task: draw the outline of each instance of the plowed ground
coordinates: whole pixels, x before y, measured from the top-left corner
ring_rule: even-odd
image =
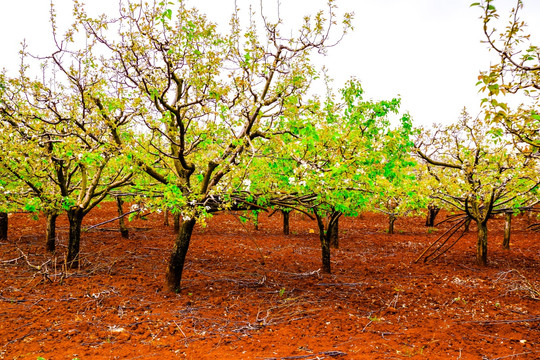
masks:
[[[63,265],[68,228],[65,216],[58,219],[58,249],[55,255],[44,252],[44,220],[33,221],[28,214],[13,214],[10,218],[9,239],[0,243],[0,359],[7,359],[210,359],[469,359],[540,359],[540,234],[525,230],[529,220],[523,216],[514,220],[511,250],[501,248],[504,221],[501,217],[489,221],[489,264],[486,268],[475,265],[475,226],[447,253],[431,263],[414,263],[414,259],[451,225],[447,223],[435,229],[425,227],[423,217],[400,218],[396,223],[396,234],[386,234],[387,219],[381,214],[365,214],[357,218],[342,218],[340,222],[340,248],[332,251],[333,274],[320,273],[320,248],[315,222],[299,214],[291,214],[291,235],[283,236],[281,215],[261,215],[259,229],[240,221],[237,214],[214,215],[205,228],[196,227],[184,272],[183,289],[180,294],[168,293],[164,286],[164,274],[174,239],[173,227],[163,225],[163,216],[156,214],[129,222],[130,239],[122,239],[113,222],[83,233],[81,245],[82,264],[80,269],[67,271]],[[86,227],[116,217],[115,205],[108,203],[90,213],[82,224]]]

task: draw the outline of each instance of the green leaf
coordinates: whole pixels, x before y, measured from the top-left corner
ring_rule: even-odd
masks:
[[[170,20],[172,19],[172,11],[171,9],[167,9],[167,11],[166,9],[162,15]]]

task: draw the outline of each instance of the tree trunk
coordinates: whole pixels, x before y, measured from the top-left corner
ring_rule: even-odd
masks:
[[[173,216],[173,229],[174,233],[178,234],[180,230],[180,213],[174,213]]]
[[[428,205],[428,213],[426,219],[426,223],[425,225],[429,227],[433,227],[434,226],[436,217],[440,210],[440,208],[436,206],[432,205]]]
[[[339,247],[339,220],[338,218],[328,230],[329,234],[329,238],[330,246],[331,248],[338,249]]]
[[[80,247],[81,227],[84,214],[82,208],[77,208],[74,210],[70,210],[67,212],[69,223],[69,237],[68,244],[67,265],[71,268],[75,268],[79,267],[79,253]]]
[[[334,222],[338,219],[341,214],[337,212],[332,213],[329,217],[327,225],[325,227],[324,219],[315,210],[315,217],[317,220],[317,224],[319,228],[319,238],[321,242],[322,268],[323,273],[329,274],[332,272],[330,260],[330,233],[329,228],[333,226]]]
[[[389,222],[388,233],[390,234],[394,234],[394,223],[397,218],[396,217],[394,214],[389,214]]]
[[[487,266],[488,239],[488,235],[487,222],[477,222],[477,255],[476,257],[478,265]]]
[[[165,208],[164,211],[164,226],[169,226],[169,212],[168,208]]]
[[[166,275],[166,282],[169,289],[170,290],[177,293],[180,292],[182,275],[186,256],[188,251],[193,229],[196,223],[196,219],[192,218],[182,222],[169,260],[169,263]]]
[[[129,238],[129,233],[128,229],[125,224],[124,214],[123,207],[123,200],[119,197],[117,196],[116,198],[118,214],[119,218],[119,225],[121,236],[126,239]]]
[[[291,212],[282,210],[283,218],[283,231],[284,235],[289,235],[290,233],[290,227],[289,223],[290,213]]]
[[[259,230],[259,213],[258,211],[254,211],[253,213],[254,221],[253,219],[254,223],[254,228],[255,230]]]
[[[56,246],[56,220],[58,216],[57,214],[51,213],[47,213],[46,216],[47,217],[46,222],[46,250],[50,252],[55,252]]]
[[[331,272],[331,255],[329,234],[325,229],[324,219],[315,212],[315,215],[317,220],[319,231],[319,235],[321,244],[322,258],[322,272],[330,274]]]
[[[328,234],[323,231],[321,233],[320,231],[320,236],[322,255],[322,271],[325,273],[330,274],[331,272],[331,259],[330,240],[328,236]]]
[[[506,213],[505,216],[505,221],[506,219],[505,225],[503,243],[503,248],[510,250],[510,246],[511,224],[512,214],[510,213]]]
[[[0,240],[7,240],[8,234],[8,214],[4,212],[0,212]]]

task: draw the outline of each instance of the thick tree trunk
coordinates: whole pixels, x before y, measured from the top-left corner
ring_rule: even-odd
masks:
[[[51,213],[47,213],[46,216],[46,250],[50,252],[55,252],[56,248],[56,220],[58,216],[57,214]]]
[[[169,290],[176,292],[180,292],[182,275],[186,256],[188,251],[193,229],[197,221],[193,218],[182,222],[169,260],[169,263],[166,275],[166,280]]]
[[[330,240],[328,236],[323,232],[320,233],[320,237],[322,254],[322,272],[330,274],[331,272],[331,259]]]
[[[121,235],[124,238],[129,238],[129,232],[127,226],[125,225],[125,221],[123,207],[123,200],[119,197],[117,195],[116,200],[119,219],[119,227]]]
[[[0,212],[0,240],[7,240],[8,234],[8,214],[4,212]]]
[[[329,238],[330,246],[331,248],[338,249],[339,247],[339,220],[338,218],[328,230],[329,234]]]
[[[426,219],[426,223],[425,225],[429,227],[433,227],[435,223],[436,216],[437,216],[440,210],[440,208],[436,206],[432,205],[428,205],[428,213]]]
[[[83,209],[77,208],[74,210],[69,210],[67,214],[69,222],[69,235],[68,244],[67,265],[71,268],[75,268],[79,267],[79,260],[80,242],[82,221],[84,216]]]
[[[390,234],[394,234],[394,224],[397,218],[396,217],[394,214],[389,214],[389,222],[388,233]]]
[[[511,228],[511,224],[512,214],[510,213],[506,213],[505,216],[505,221],[506,219],[504,233],[503,244],[502,244],[504,249],[510,249],[510,242]]]
[[[180,230],[180,214],[178,213],[174,213],[173,216],[173,229],[174,233],[178,234]]]
[[[487,266],[488,239],[488,231],[486,222],[477,222],[477,255],[476,257],[478,265]]]
[[[284,235],[289,235],[290,233],[290,226],[289,222],[290,216],[289,217],[290,213],[289,211],[283,211],[282,209],[283,219],[283,231]]]
[[[318,225],[319,231],[319,235],[321,244],[322,258],[322,272],[330,274],[331,272],[331,257],[330,240],[329,236],[328,231],[325,231],[324,219],[316,213],[315,213]]]

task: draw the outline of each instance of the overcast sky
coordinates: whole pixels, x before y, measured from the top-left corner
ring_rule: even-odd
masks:
[[[361,80],[367,98],[387,99],[400,95],[402,99],[402,111],[409,111],[417,125],[429,125],[435,122],[449,123],[455,121],[465,105],[474,116],[478,113],[480,95],[475,85],[479,71],[487,69],[490,63],[497,61],[495,56],[483,43],[482,25],[479,8],[470,8],[471,0],[337,0],[338,14],[347,11],[355,13],[354,29],[338,46],[331,49],[326,57],[315,59],[320,64],[325,64],[335,81],[334,86],[339,88],[348,78],[353,76]],[[25,38],[31,52],[43,55],[52,49],[49,19],[50,0],[0,0],[0,47],[2,51],[0,66],[15,72],[18,62],[18,53],[21,41]],[[287,26],[294,24],[304,15],[313,13],[325,7],[326,0],[281,0],[280,14]],[[193,0],[188,3],[199,8],[226,31],[235,0]],[[525,5],[523,13],[534,39],[540,40],[540,0],[524,0]],[[117,15],[117,0],[87,0],[90,13],[95,14],[104,12],[113,16]],[[55,0],[60,28],[65,27],[70,23],[72,0]],[[515,5],[516,0],[499,0],[494,3],[501,12],[501,19],[506,20],[506,12]],[[266,15],[272,20],[277,17],[276,0],[262,0]],[[251,3],[254,10],[260,11],[260,0],[236,0],[237,5],[242,9],[247,9]]]

